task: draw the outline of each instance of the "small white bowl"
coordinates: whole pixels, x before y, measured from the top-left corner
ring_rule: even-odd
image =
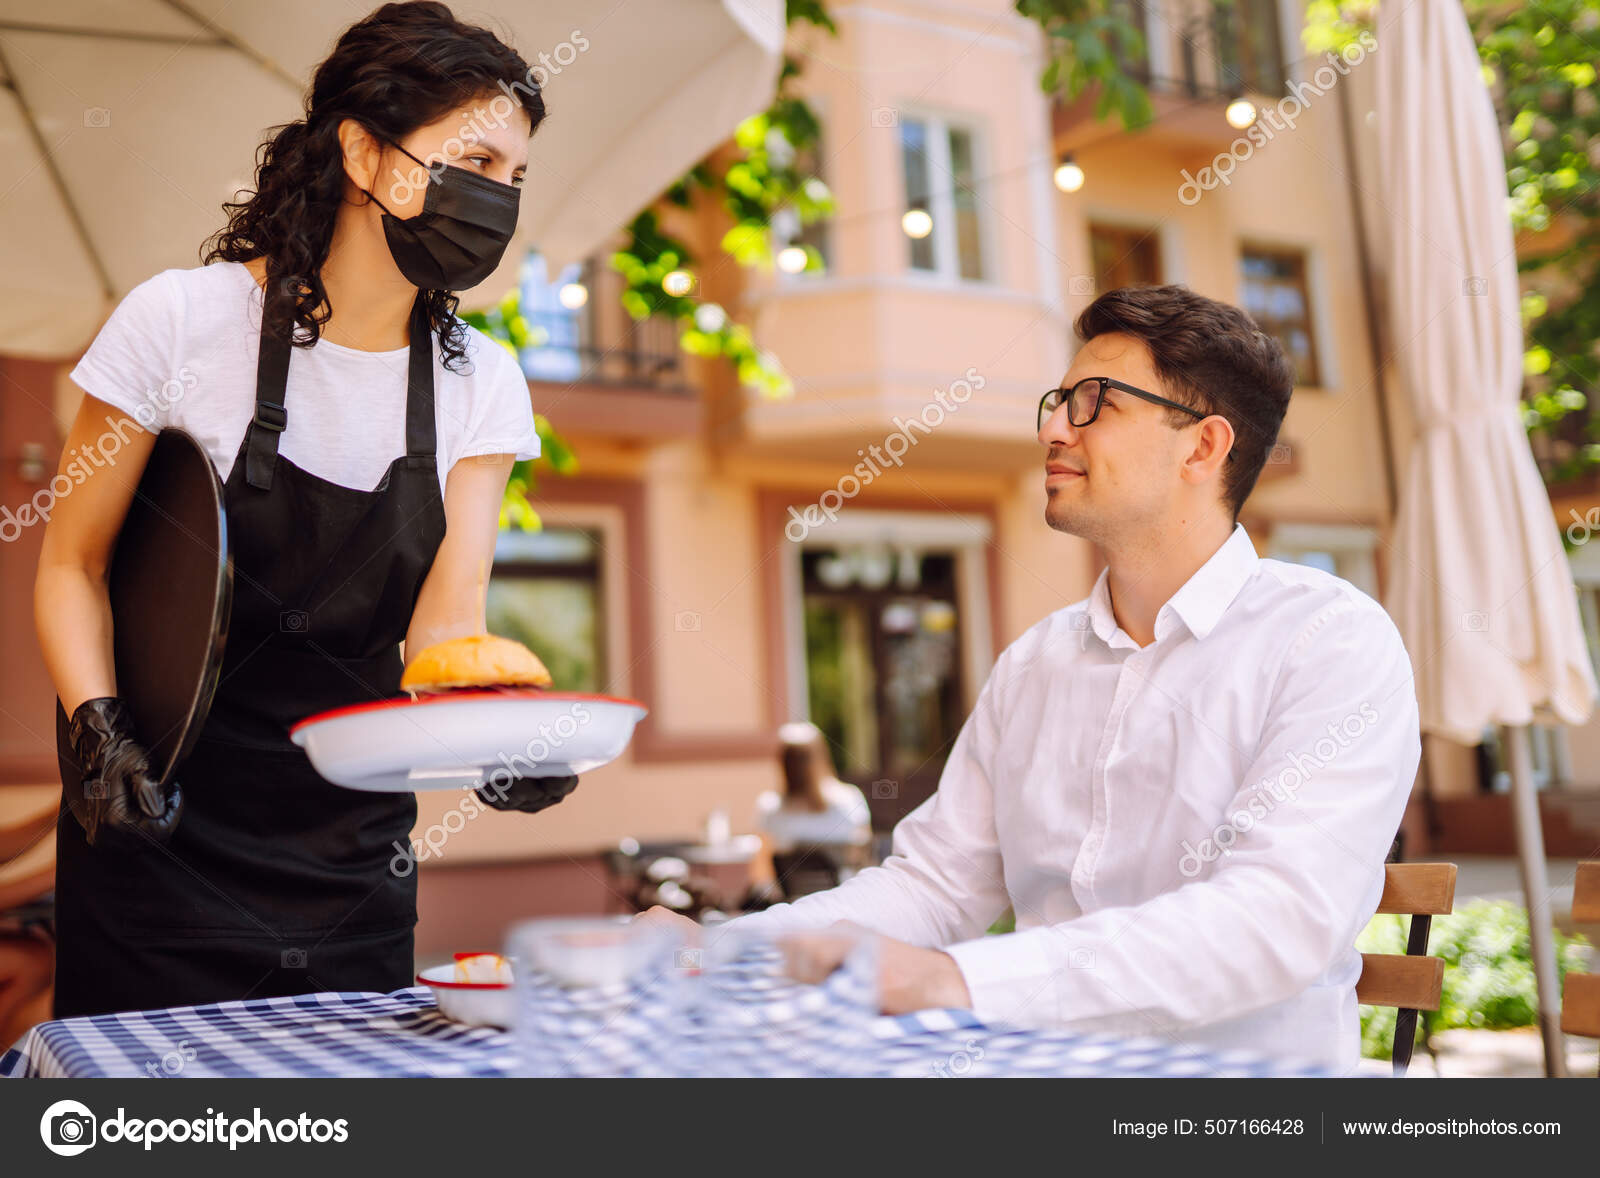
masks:
[[[509,1028],[514,1024],[515,993],[513,984],[493,982],[464,982],[455,980],[454,964],[444,964],[427,968],[417,975],[418,983],[432,988],[440,1012],[447,1018],[465,1024]]]

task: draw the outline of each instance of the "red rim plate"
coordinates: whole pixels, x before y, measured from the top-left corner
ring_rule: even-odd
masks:
[[[648,712],[648,707],[638,700],[599,694],[550,691],[539,689],[486,689],[482,690],[460,690],[431,694],[422,698],[398,697],[394,699],[366,702],[343,706],[309,716],[294,724],[289,731],[291,737],[303,727],[345,716],[395,708],[413,708],[466,699],[483,699],[528,698],[611,703],[641,708]]]
[[[511,988],[515,983],[479,982],[462,982],[451,980],[438,980],[425,978],[422,971],[415,976],[417,984],[436,988],[451,989],[484,990],[503,990]]]

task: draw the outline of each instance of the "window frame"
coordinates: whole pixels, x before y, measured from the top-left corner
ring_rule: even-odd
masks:
[[[544,530],[586,530],[596,535],[596,661],[601,673],[600,694],[631,698],[633,693],[629,672],[631,666],[628,645],[624,519],[621,510],[607,506],[541,502],[539,508]],[[519,562],[495,560],[490,567],[490,580],[502,575],[503,567],[519,567]],[[522,575],[538,575],[545,565],[521,564],[528,572]],[[509,573],[507,579],[515,579],[517,573]]]
[[[1107,233],[1133,238],[1140,242],[1150,242],[1156,253],[1157,285],[1174,281],[1169,258],[1170,246],[1164,224],[1139,221],[1135,219],[1099,215],[1091,210],[1086,217],[1085,228],[1088,244],[1088,259],[1095,296],[1113,288],[1103,284],[1095,265],[1095,246],[1097,235]]]
[[[834,170],[828,153],[831,139],[830,106],[827,95],[806,95],[806,102],[811,108],[820,128],[816,150],[818,166],[815,176],[828,186],[835,199],[836,212],[833,218],[826,218],[809,226],[802,226],[792,240],[792,244],[807,244],[804,240],[806,233],[816,233],[820,238],[820,245],[816,240],[808,243],[817,247],[823,261],[823,267],[819,272],[805,271],[791,274],[779,269],[775,270],[779,285],[813,283],[829,278],[837,273],[837,237],[832,231],[833,220],[841,215],[838,205],[838,192],[831,180],[831,174]]]
[[[1236,251],[1236,279],[1239,286],[1237,304],[1249,314],[1244,295],[1245,282],[1244,265],[1247,255],[1278,259],[1291,259],[1298,264],[1300,289],[1305,309],[1304,324],[1309,340],[1310,368],[1309,378],[1303,380],[1298,370],[1294,374],[1294,389],[1326,389],[1332,386],[1331,360],[1326,354],[1321,342],[1327,335],[1318,262],[1314,251],[1306,245],[1248,238],[1240,241]],[[1261,329],[1270,335],[1279,337],[1264,324]]]
[[[1336,566],[1335,573],[1375,600],[1381,600],[1382,583],[1376,558],[1380,539],[1379,530],[1373,526],[1358,524],[1337,524],[1284,520],[1273,524],[1267,536],[1267,557],[1291,563],[1302,563],[1289,554],[1296,552],[1320,551],[1333,554]]]
[[[928,149],[924,157],[929,193],[928,210],[933,219],[933,230],[929,237],[935,265],[930,269],[912,264],[913,239],[905,236],[897,221],[895,229],[905,240],[904,273],[918,281],[954,286],[970,285],[993,286],[1001,280],[986,178],[990,170],[988,122],[981,115],[908,105],[898,108],[895,130],[896,171],[901,187],[901,215],[913,208],[906,184],[906,150],[903,124],[908,120],[924,123],[928,130]],[[949,133],[953,128],[970,136],[979,268],[978,277],[962,275],[956,223],[955,183],[950,163]],[[935,184],[937,176],[947,177],[948,184]]]

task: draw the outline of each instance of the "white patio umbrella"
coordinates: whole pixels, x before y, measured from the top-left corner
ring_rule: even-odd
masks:
[[[1547,1071],[1564,1072],[1545,852],[1530,772],[1526,726],[1537,720],[1579,724],[1589,717],[1596,692],[1569,568],[1518,410],[1523,351],[1517,273],[1499,129],[1465,15],[1456,0],[1417,0],[1380,6],[1377,52],[1381,185],[1375,199],[1388,212],[1391,324],[1395,358],[1410,394],[1417,425],[1396,526],[1394,570],[1386,603],[1413,657],[1423,730],[1469,745],[1491,724],[1505,726],[1510,757],[1516,830],[1531,925]]]
[[[121,294],[163,268],[198,265],[198,246],[222,224],[221,203],[252,183],[254,154],[266,127],[298,119],[310,74],[343,29],[377,6],[378,0],[53,0],[0,0],[0,197],[0,353],[57,358],[82,349]],[[514,287],[524,246],[537,244],[556,265],[584,256],[731,133],[737,122],[769,105],[782,61],[784,0],[467,0],[455,6],[457,17],[491,27],[541,70],[548,116],[532,142],[518,237],[503,266],[475,292],[486,303]]]

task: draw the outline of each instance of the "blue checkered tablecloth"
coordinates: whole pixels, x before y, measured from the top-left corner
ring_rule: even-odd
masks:
[[[513,1033],[451,1022],[438,1012],[431,991],[421,987],[386,994],[331,992],[63,1020],[39,1024],[0,1059],[0,1077],[487,1077],[523,1074],[523,1056]],[[858,1042],[832,1044],[834,1065],[819,1073],[890,1077],[990,1076],[1239,1077],[1318,1074],[1244,1053],[1217,1053],[1160,1039],[986,1027],[965,1011],[928,1011],[870,1020]],[[819,1032],[817,1019],[789,1022],[784,1043],[749,1036],[736,1070],[741,1074],[794,1075],[819,1055],[784,1050],[784,1044]],[[606,1069],[619,1074],[674,1074],[658,1060],[656,1067],[636,1069],[624,1061]]]

